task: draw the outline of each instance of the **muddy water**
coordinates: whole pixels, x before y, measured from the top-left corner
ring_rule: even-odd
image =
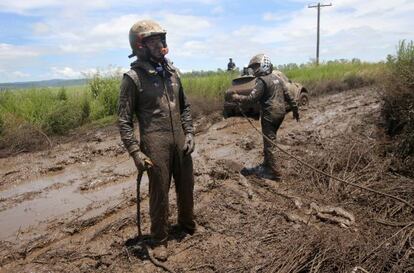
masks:
[[[47,176],[25,182],[5,191],[0,192],[0,240],[6,240],[13,241],[19,231],[23,231],[35,226],[37,231],[42,226],[46,228],[47,220],[69,218],[73,217],[75,213],[81,209],[85,210],[89,209],[88,214],[93,215],[93,210],[102,211],[118,202],[120,198],[131,191],[135,192],[135,177],[127,174],[134,173],[133,168],[131,172],[131,163],[127,161],[117,166],[112,167],[113,162],[108,162],[102,161],[89,164],[73,166],[51,176]],[[108,167],[110,172],[125,173],[123,178],[97,187],[92,190],[84,191],[80,190],[81,186],[90,181],[94,182],[103,172],[108,174]],[[149,182],[145,175],[142,184],[145,185]]]

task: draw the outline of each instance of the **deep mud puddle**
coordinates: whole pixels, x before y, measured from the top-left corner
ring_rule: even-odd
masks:
[[[49,219],[70,219],[81,213],[87,213],[91,217],[120,201],[120,197],[135,191],[136,186],[134,176],[135,171],[129,160],[115,166],[112,160],[106,161],[97,161],[90,164],[83,164],[71,166],[55,174],[41,177],[22,183],[7,190],[0,192],[0,240],[6,240],[11,241],[15,240],[20,232],[34,229],[40,231],[46,228]],[[142,185],[148,184],[147,176],[143,176]]]

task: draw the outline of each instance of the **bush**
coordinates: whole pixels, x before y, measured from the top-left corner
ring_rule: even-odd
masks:
[[[404,86],[408,88],[414,88],[414,41],[407,42],[403,40],[399,44],[397,51],[397,56],[388,55],[387,60],[387,64],[389,67],[393,76]]]
[[[3,134],[4,130],[4,116],[5,112],[4,114],[3,111],[2,112],[0,108],[0,136]]]
[[[58,94],[57,95],[57,99],[60,100],[65,100],[63,101],[67,100],[68,96],[67,98],[66,89],[63,87],[62,86],[59,90]]]
[[[121,80],[120,73],[114,73],[113,75],[109,75],[103,76],[98,72],[89,80],[88,84],[93,97],[96,100],[100,103],[102,107],[98,107],[99,109],[95,116],[101,118],[110,115],[114,115],[117,111],[118,98],[119,94],[120,78]]]
[[[389,68],[389,74],[385,82],[385,87],[383,95],[382,115],[386,131],[392,139],[392,143],[389,148],[391,152],[401,159],[402,164],[400,170],[410,175],[414,175],[414,171],[411,164],[413,162],[414,150],[414,46],[412,41],[408,43],[402,40],[399,44],[396,56],[388,56],[387,61],[387,65]]]
[[[85,124],[89,119],[91,112],[91,107],[87,92],[83,96],[80,107],[81,107],[81,124]]]
[[[2,114],[0,109],[0,117],[2,121],[2,133],[0,139],[0,157],[8,156],[10,154],[23,151],[30,151],[44,148],[48,143],[44,136],[40,132],[34,125],[26,121],[22,118],[10,113],[4,112]]]
[[[43,126],[48,133],[55,134],[65,134],[69,130],[73,128],[77,127],[82,124],[82,114],[81,105],[76,105],[72,103],[61,102],[54,105],[53,109],[48,115],[45,120]]]

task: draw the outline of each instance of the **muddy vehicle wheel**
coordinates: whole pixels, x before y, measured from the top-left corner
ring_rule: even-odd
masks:
[[[309,95],[306,93],[301,93],[298,101],[299,106],[307,106],[309,103]]]
[[[235,112],[234,114],[234,110],[226,109],[224,109],[223,112],[223,116],[224,118],[228,118],[232,116],[234,116]]]

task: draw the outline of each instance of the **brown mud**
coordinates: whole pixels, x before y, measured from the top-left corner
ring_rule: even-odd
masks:
[[[196,149],[193,155],[195,172],[195,209],[198,231],[192,236],[184,236],[172,228],[169,243],[170,254],[167,265],[178,272],[414,272],[414,230],[411,224],[413,211],[394,201],[342,185],[316,174],[285,155],[279,154],[282,181],[275,182],[254,177],[245,178],[239,175],[240,168],[257,165],[262,159],[262,139],[243,117],[233,117],[207,126],[208,119],[199,126],[204,128],[196,136]],[[116,127],[95,131],[93,136],[67,142],[44,151],[20,154],[0,159],[0,272],[163,272],[152,264],[144,254],[135,248],[137,232],[135,221],[135,184],[136,172],[132,161],[123,148]],[[388,173],[386,159],[379,160],[373,155],[378,131],[375,124],[379,114],[380,102],[373,88],[363,88],[314,99],[309,107],[301,111],[301,120],[298,124],[289,113],[278,134],[278,143],[286,150],[335,175],[413,200],[413,182],[403,177]],[[141,218],[144,235],[149,233],[147,180],[145,176],[142,186]],[[170,195],[170,220],[173,225],[176,218],[175,192],[172,188]],[[259,121],[252,121],[259,127]],[[412,188],[406,189],[407,182]]]

